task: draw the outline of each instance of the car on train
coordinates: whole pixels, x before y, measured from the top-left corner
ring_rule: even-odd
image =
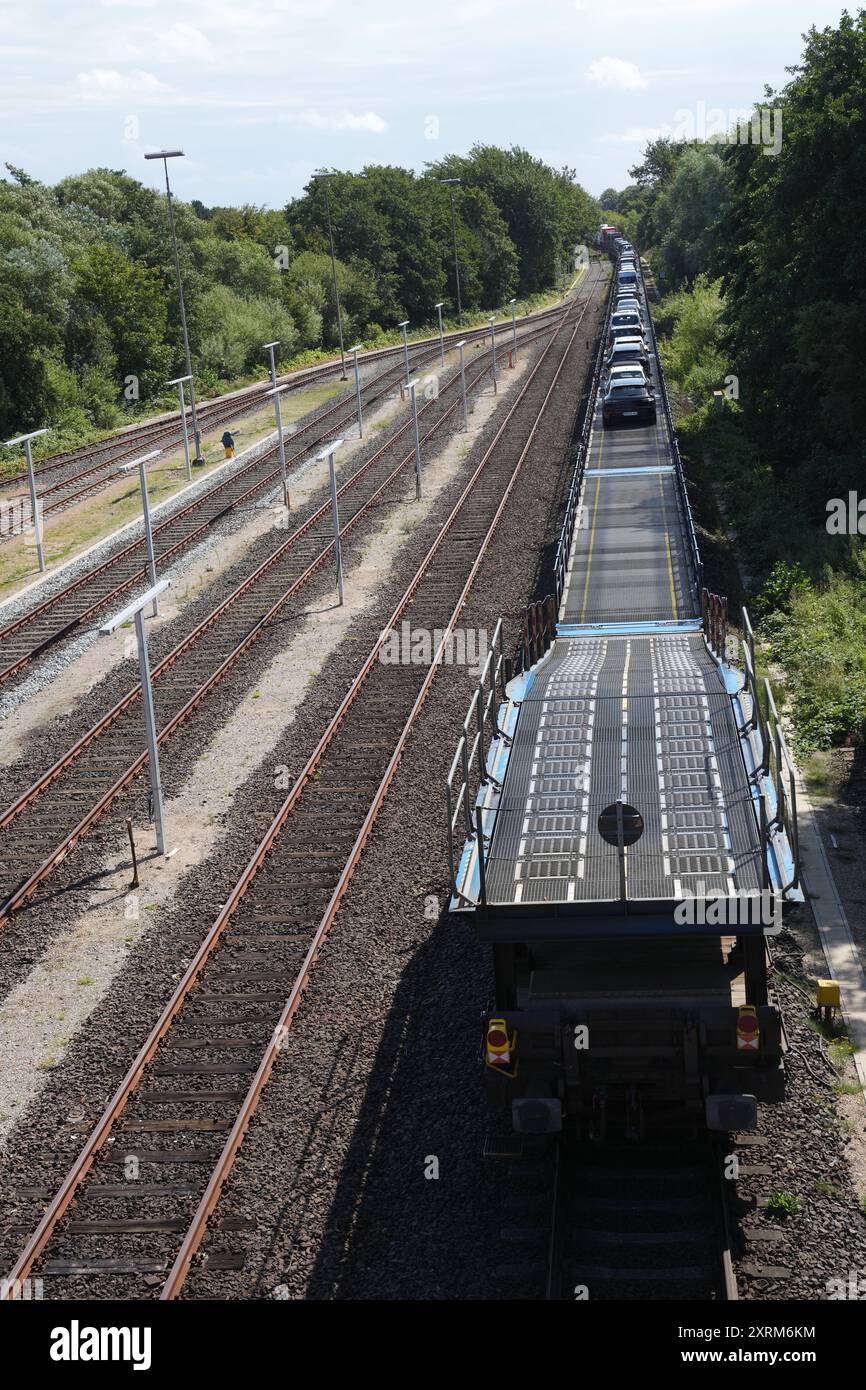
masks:
[[[602,407],[602,417],[605,427],[617,422],[656,423],[656,406],[655,397],[644,375],[640,373],[631,377],[618,376],[609,381],[604,392]]]
[[[605,366],[608,371],[613,367],[624,364],[638,364],[648,369],[649,363],[649,355],[646,343],[641,336],[628,336],[619,339],[609,348],[605,361]]]
[[[619,311],[611,316],[610,324],[608,332],[608,345],[619,338],[626,336],[643,336],[643,326],[640,314],[636,311]]]
[[[639,378],[651,385],[648,368],[638,363],[615,365],[606,372],[604,382],[605,386],[615,381],[625,381]]]

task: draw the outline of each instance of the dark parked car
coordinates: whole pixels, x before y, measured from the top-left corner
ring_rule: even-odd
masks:
[[[640,422],[656,423],[656,406],[654,394],[640,377],[624,380],[620,378],[609,384],[604,395],[602,413],[604,425],[608,425],[615,422],[632,420]]]

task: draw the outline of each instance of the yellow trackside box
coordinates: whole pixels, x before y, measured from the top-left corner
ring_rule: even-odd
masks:
[[[817,1003],[819,1007],[840,1007],[840,991],[838,982],[828,979],[817,979]]]

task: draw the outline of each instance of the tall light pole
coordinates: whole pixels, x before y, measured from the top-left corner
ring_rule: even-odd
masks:
[[[497,371],[495,333],[495,316],[491,316],[489,320],[491,331],[492,359],[492,371],[494,383],[496,387]]]
[[[407,332],[409,320],[401,322],[398,326],[401,329],[403,337],[406,375],[406,385],[409,385],[411,375],[410,370]]]
[[[355,379],[356,397],[359,435],[359,439],[363,437],[363,429],[362,406],[358,354],[363,345],[359,344],[352,347],[348,350],[353,354]]]
[[[32,457],[31,442],[33,438],[43,435],[49,431],[49,427],[44,427],[38,430],[33,431],[5,442],[4,447],[12,447],[20,444],[24,445],[30,495],[38,564],[40,572],[44,572],[46,567],[44,553],[42,525]]]
[[[168,384],[178,387],[180,410],[180,416],[182,424],[186,470],[188,481],[192,478],[189,443],[185,409],[184,383],[193,381],[191,376],[185,376],[170,380]]]
[[[443,368],[445,364],[444,341],[443,324],[442,313],[443,303],[440,302],[435,305],[438,315],[438,320],[440,344],[440,361]]]
[[[152,598],[155,613],[158,606],[158,597],[170,584],[170,580],[164,579],[141,595],[129,605],[99,627],[99,636],[108,636],[112,634],[132,617],[135,622],[151,785],[152,800],[158,852],[165,855],[165,836],[163,803],[158,750],[158,742],[153,705],[152,686],[143,618],[143,609]]]
[[[145,160],[162,159],[164,166],[169,225],[175,265],[183,339],[186,373],[189,380],[189,389],[195,456],[194,462],[198,466],[202,466],[204,461],[201,456],[201,436],[198,426],[185,306],[171,192],[168,171],[168,158],[183,157],[183,150],[164,150],[145,154]]]
[[[324,179],[326,214],[332,264],[333,284],[335,297],[341,360],[341,379],[347,380],[340,301],[338,287],[335,250],[330,209],[329,192],[329,180],[336,176],[335,173],[319,170],[312,177]]]
[[[147,486],[146,465],[161,454],[161,450],[156,449],[122,466],[119,473],[124,474],[138,468],[143,507],[143,517],[151,587],[155,589],[157,585],[156,564]],[[153,597],[153,617],[158,617],[158,594]]]
[[[461,181],[457,177],[437,180],[441,183],[449,186],[454,254],[456,292],[459,323],[462,328],[463,324],[460,282],[457,239],[456,219],[454,193],[454,185],[459,185]]]
[[[516,298],[511,298],[509,302],[512,312],[512,351],[513,355],[512,360],[516,362]]]

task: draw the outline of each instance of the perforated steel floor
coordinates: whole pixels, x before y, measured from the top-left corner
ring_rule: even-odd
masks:
[[[629,899],[680,899],[760,890],[760,862],[755,825],[729,697],[699,634],[649,637],[557,639],[550,661],[540,668],[522,706],[487,865],[487,890],[490,903],[605,901],[620,897],[618,851],[601,840],[596,824],[601,810],[620,798],[639,809],[646,825],[641,840],[626,851],[626,889]]]

